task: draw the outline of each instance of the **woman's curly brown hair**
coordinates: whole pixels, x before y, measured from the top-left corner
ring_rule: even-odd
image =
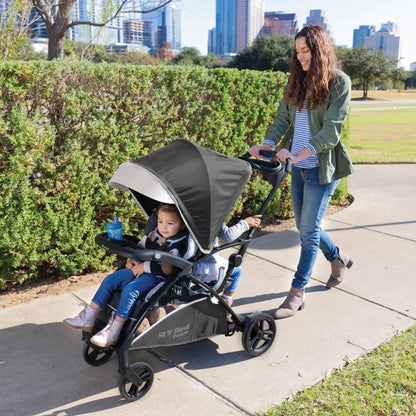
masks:
[[[331,84],[338,80],[337,70],[338,68],[338,62],[330,36],[323,27],[316,25],[305,26],[295,37],[295,40],[301,37],[305,37],[307,45],[311,52],[312,59],[308,71],[304,71],[297,57],[296,49],[294,48],[290,64],[290,75],[287,88],[285,95],[285,101],[294,105],[301,109],[307,96],[312,108],[313,109],[320,105],[322,105],[327,97]]]

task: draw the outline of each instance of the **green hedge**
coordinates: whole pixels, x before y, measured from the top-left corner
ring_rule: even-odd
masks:
[[[82,63],[65,60],[57,60],[50,62],[4,62],[0,64],[0,129],[3,139],[0,144],[0,228],[2,232],[0,243],[0,288],[9,283],[48,273],[61,277],[110,268],[115,256],[109,256],[94,242],[94,238],[116,214],[120,217],[127,232],[143,227],[144,217],[128,194],[113,190],[108,185],[108,180],[120,164],[150,152],[177,138],[183,138],[232,156],[242,155],[253,143],[260,143],[276,111],[287,77],[280,73],[218,69],[209,70],[201,67],[161,67]],[[230,218],[248,215],[257,209],[269,186],[255,177],[244,191]],[[273,202],[266,221],[272,221],[275,216],[291,216],[288,185],[284,184]]]

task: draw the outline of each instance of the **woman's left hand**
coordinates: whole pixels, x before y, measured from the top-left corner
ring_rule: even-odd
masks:
[[[290,152],[290,151],[286,149],[281,149],[278,153],[277,151],[276,158],[280,161],[285,161],[289,158],[294,164],[302,160],[303,160],[312,155],[312,153],[310,149],[306,147],[305,147],[295,155]]]
[[[280,149],[276,154],[276,158],[280,161],[284,162],[288,159],[289,159],[293,162],[291,163],[296,163],[296,156],[292,154],[289,150],[285,149]]]

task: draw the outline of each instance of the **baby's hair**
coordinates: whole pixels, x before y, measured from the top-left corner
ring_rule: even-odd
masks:
[[[183,221],[178,209],[174,204],[168,204],[164,203],[159,206],[159,211],[172,213],[176,214],[182,223],[183,223]]]

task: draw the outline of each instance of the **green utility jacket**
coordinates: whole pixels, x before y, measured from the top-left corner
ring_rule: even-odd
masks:
[[[347,118],[350,104],[351,88],[350,78],[343,71],[338,71],[339,81],[334,83],[330,88],[328,96],[324,104],[312,110],[308,102],[308,117],[309,125],[312,135],[310,143],[316,150],[319,163],[319,179],[321,184],[326,184],[353,173],[353,169],[352,162],[346,148],[341,139],[342,126]],[[277,146],[277,151],[283,148],[290,149],[293,133],[293,129],[295,120],[296,108],[294,105],[288,104],[283,99],[279,105],[277,113],[271,126],[264,139],[273,141]]]

